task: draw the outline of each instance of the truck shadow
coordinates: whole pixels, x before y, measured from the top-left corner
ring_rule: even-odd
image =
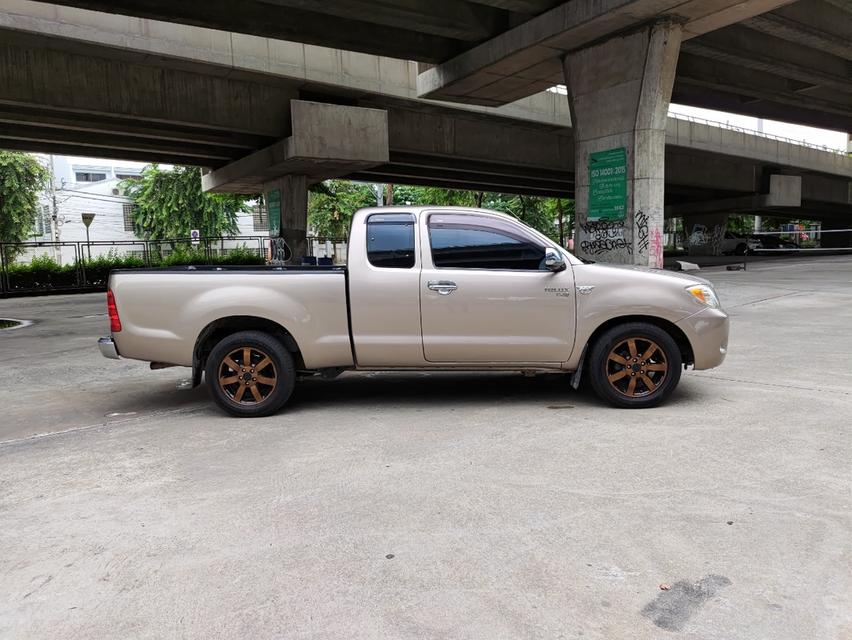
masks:
[[[336,407],[372,405],[376,403],[433,408],[438,404],[444,406],[521,402],[547,405],[556,408],[569,404],[593,405],[596,401],[594,395],[582,388],[576,392],[570,385],[570,376],[562,374],[544,374],[529,378],[519,373],[426,372],[361,372],[344,374],[333,380],[310,378],[299,381],[289,404],[291,410],[306,410],[313,407],[323,407],[332,404]]]

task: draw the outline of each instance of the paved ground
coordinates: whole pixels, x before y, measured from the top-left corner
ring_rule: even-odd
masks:
[[[346,375],[335,381],[303,384],[290,410],[269,419],[246,421],[225,418],[208,403],[204,391],[184,388],[185,369],[150,372],[143,363],[105,361],[95,352],[94,339],[107,330],[102,295],[1,300],[0,316],[35,319],[33,327],[0,332],[0,442],[0,638],[462,638],[481,639],[558,638],[823,639],[852,637],[850,559],[852,555],[852,421],[852,258],[753,266],[748,272],[704,272],[714,281],[734,319],[729,361],[717,371],[686,373],[674,401],[662,408],[638,412],[604,408],[590,395],[572,392],[558,375],[534,379],[503,375]]]

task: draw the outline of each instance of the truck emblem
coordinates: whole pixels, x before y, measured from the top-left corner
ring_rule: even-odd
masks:
[[[576,288],[579,294],[583,295],[587,295],[591,293],[595,287],[594,285],[578,285]]]

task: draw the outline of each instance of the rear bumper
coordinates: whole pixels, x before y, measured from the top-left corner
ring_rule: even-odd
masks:
[[[727,354],[729,331],[729,317],[725,312],[719,309],[706,308],[676,323],[679,328],[683,330],[689,340],[693,350],[694,360],[694,368],[698,370],[714,368],[722,364]]]
[[[102,356],[111,359],[118,359],[120,358],[114,342],[111,337],[103,337],[98,340],[98,346]]]

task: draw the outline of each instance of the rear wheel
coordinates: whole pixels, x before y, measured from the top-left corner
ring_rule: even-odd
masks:
[[[614,406],[626,408],[645,408],[655,406],[664,401],[676,387],[681,376],[682,358],[678,345],[668,333],[655,325],[644,323],[629,323],[611,328],[597,340],[590,354],[589,369],[590,382],[597,395]]]
[[[215,402],[224,410],[232,415],[242,417],[257,417],[270,415],[280,409],[291,396],[295,382],[295,370],[292,356],[278,340],[269,334],[258,331],[243,331],[225,337],[213,349],[208,358],[205,371],[208,386]]]

